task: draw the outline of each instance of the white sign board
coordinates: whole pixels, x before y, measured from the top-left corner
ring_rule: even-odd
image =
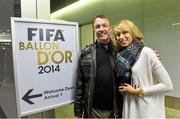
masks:
[[[12,18],[11,21],[13,53],[14,72],[15,78],[16,93],[17,97],[18,115],[23,116],[39,112],[50,109],[73,102],[74,89],[75,83],[75,71],[77,62],[78,42],[78,24],[74,22],[64,22],[62,23],[50,21],[29,19],[16,18]]]

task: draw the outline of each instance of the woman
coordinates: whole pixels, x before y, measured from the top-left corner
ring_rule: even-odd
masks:
[[[118,52],[115,59],[116,61],[116,67],[115,69],[117,74],[118,80],[120,80],[121,85],[119,87],[119,91],[124,94],[123,115],[124,118],[165,118],[165,117],[164,94],[172,90],[173,88],[171,80],[166,70],[152,49],[143,45],[143,35],[136,26],[135,24],[128,20],[122,20],[119,24],[115,26],[114,31],[114,38],[115,44],[118,49]]]

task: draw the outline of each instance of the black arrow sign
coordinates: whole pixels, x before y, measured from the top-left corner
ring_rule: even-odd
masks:
[[[22,101],[23,100],[28,103],[32,105],[33,104],[35,103],[33,102],[29,99],[34,98],[41,97],[42,95],[43,94],[30,95],[30,93],[35,89],[32,89],[28,90],[28,92],[22,97]]]

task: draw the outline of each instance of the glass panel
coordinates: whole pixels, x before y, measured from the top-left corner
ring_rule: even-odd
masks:
[[[9,117],[7,118],[13,117],[17,117],[16,99],[15,91],[15,87],[13,75],[13,66],[12,51],[12,47],[10,42],[0,42],[0,75],[0,117]]]

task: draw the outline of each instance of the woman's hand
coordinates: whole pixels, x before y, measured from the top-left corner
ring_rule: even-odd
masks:
[[[119,90],[122,94],[126,94],[139,95],[140,89],[140,88],[133,87],[129,84],[125,83],[123,85],[119,86]]]

